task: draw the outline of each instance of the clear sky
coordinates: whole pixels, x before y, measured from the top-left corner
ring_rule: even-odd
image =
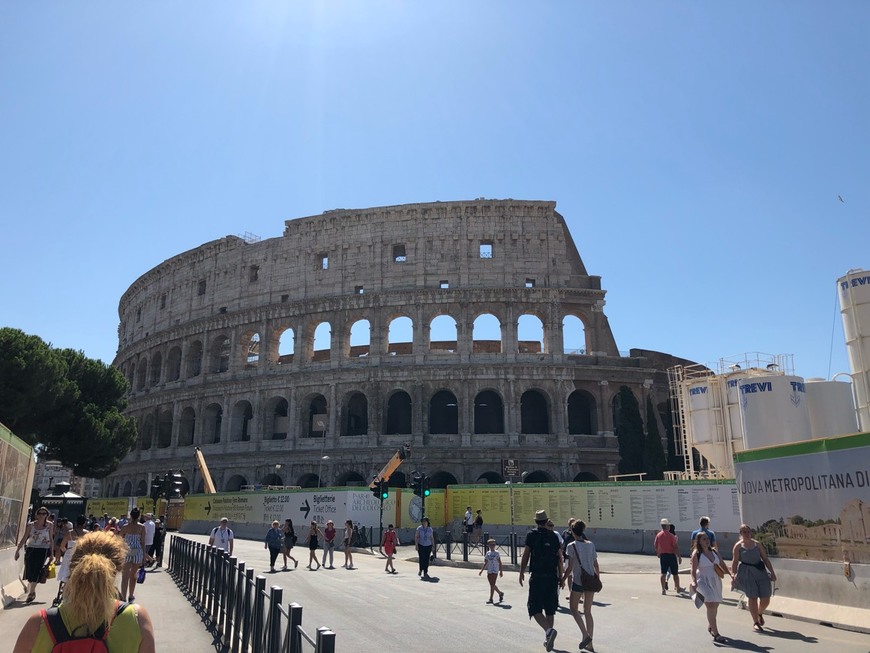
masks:
[[[189,1],[181,2],[5,2],[0,5],[0,217],[2,221],[3,273],[0,277],[0,322],[110,362],[117,348],[118,300],[135,278],[175,254],[228,234],[279,237],[285,220],[328,210],[479,197],[553,200],[566,219],[587,268],[608,291],[605,309],[621,351],[640,346],[707,363],[747,351],[794,354],[797,373],[808,378],[849,370],[836,298],[836,279],[852,268],[869,268],[870,164],[870,4],[864,0],[737,2],[342,2]]]

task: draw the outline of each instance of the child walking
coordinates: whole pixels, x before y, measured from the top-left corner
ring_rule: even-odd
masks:
[[[487,572],[487,578],[490,585],[490,595],[487,604],[493,604],[494,592],[499,595],[499,603],[503,602],[504,592],[500,591],[496,584],[497,577],[503,577],[501,558],[499,552],[495,550],[496,542],[494,538],[487,541],[488,549],[484,556],[484,562],[479,574],[480,576],[485,569]]]
[[[393,559],[398,543],[398,537],[393,524],[389,524],[388,529],[384,534],[383,539],[381,544],[382,548],[386,553],[387,559],[385,569],[386,573],[396,574],[397,572],[394,567]]]

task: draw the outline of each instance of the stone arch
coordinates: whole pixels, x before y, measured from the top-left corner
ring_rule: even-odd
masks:
[[[525,477],[524,482],[528,484],[535,483],[551,483],[553,482],[552,478],[550,474],[542,470],[536,470],[531,472]]]
[[[167,410],[163,410],[159,415],[157,431],[157,448],[169,448],[172,444],[172,435],[173,419],[171,411]]]
[[[313,332],[311,358],[312,361],[329,361],[331,356],[331,324],[327,321],[318,323]]]
[[[478,393],[474,401],[474,434],[500,434],[504,433],[504,413],[503,402],[501,396],[493,390],[485,390]]]
[[[525,313],[518,318],[517,325],[517,352],[523,354],[537,354],[546,353],[546,340],[543,322],[538,315],[530,313]]]
[[[304,437],[325,437],[325,432],[320,430],[315,431],[313,424],[314,416],[320,414],[327,414],[328,410],[328,403],[325,397],[321,394],[311,395],[301,402],[301,415],[302,421],[300,431]]]
[[[348,339],[348,346],[346,354],[350,358],[359,358],[368,356],[370,354],[371,334],[371,329],[369,320],[365,319],[359,319],[352,324],[349,330]]]
[[[477,483],[494,484],[504,484],[504,478],[498,473],[494,471],[489,471],[480,475],[477,479]]]
[[[159,384],[161,379],[162,365],[162,355],[158,350],[152,357],[150,367],[149,387],[153,387]]]
[[[430,475],[430,487],[435,488],[445,488],[449,485],[457,485],[458,481],[454,475],[445,471],[439,471]]]
[[[140,447],[143,450],[149,450],[153,445],[155,426],[155,419],[153,413],[147,413],[142,420]]]
[[[244,486],[248,484],[246,479],[244,476],[236,474],[229,477],[229,479],[225,482],[224,491],[229,492],[239,492],[242,488]]]
[[[394,488],[404,488],[408,487],[407,482],[407,478],[404,472],[398,471],[394,471],[391,475],[389,481],[389,487]]]
[[[472,341],[472,349],[473,353],[501,353],[503,350],[503,336],[501,322],[493,313],[481,313],[473,320]]]
[[[345,418],[343,424],[341,435],[345,436],[368,435],[368,401],[366,396],[361,392],[352,392],[346,397],[344,411]]]
[[[413,320],[406,315],[399,315],[389,321],[387,336],[388,350],[388,355],[392,356],[413,354],[414,326]]]
[[[311,473],[306,473],[301,476],[297,481],[297,485],[303,488],[315,488],[319,487],[319,478],[317,474]]]
[[[202,371],[203,351],[203,346],[201,340],[195,340],[190,343],[187,355],[187,366],[186,377],[191,378],[196,377],[200,375]]]
[[[179,424],[178,445],[180,447],[193,445],[194,439],[196,418],[195,411],[192,407],[187,407],[182,410]]]
[[[597,482],[600,480],[596,474],[589,472],[580,472],[574,477],[573,482]]]
[[[287,327],[276,331],[275,336],[275,360],[278,365],[283,365],[292,363],[295,349],[295,332],[293,328]]]
[[[563,354],[570,355],[584,355],[588,353],[588,349],[586,337],[586,328],[583,319],[576,315],[570,314],[564,316],[562,321],[563,341]]]
[[[223,412],[222,405],[215,403],[207,405],[203,413],[202,443],[207,444],[214,444],[220,442],[222,426]]]
[[[265,439],[278,440],[283,440],[287,438],[289,427],[289,405],[287,401],[284,397],[272,397],[266,404],[264,413],[266,421],[264,431]]]
[[[125,481],[123,488],[123,496],[128,497],[133,496],[133,486],[131,481]]]
[[[112,497],[119,497],[120,493],[120,485],[117,481],[114,485],[112,493]]]
[[[548,399],[541,391],[532,389],[523,393],[521,397],[521,433],[526,434],[550,434],[550,423]]]
[[[251,403],[246,400],[239,400],[233,407],[231,418],[229,440],[232,442],[246,442],[251,440],[250,426],[253,419],[253,409]]]
[[[229,369],[230,355],[231,351],[230,346],[230,339],[225,335],[218,335],[212,341],[209,351],[209,371],[212,373],[226,373]]]
[[[429,352],[454,353],[458,352],[458,338],[457,321],[450,315],[442,314],[434,317],[430,322],[429,335]]]
[[[144,357],[140,359],[137,371],[136,389],[140,391],[145,389],[147,381],[147,377],[148,367],[147,359]]]
[[[568,412],[568,434],[594,434],[598,433],[596,404],[594,396],[584,390],[576,390],[569,395],[567,408]]]
[[[450,390],[440,390],[431,397],[429,404],[429,433],[434,435],[443,434],[447,435],[459,433],[458,408],[458,403],[455,395]]]
[[[389,398],[387,402],[386,419],[386,425],[384,431],[385,435],[402,434],[412,434],[412,401],[410,395],[406,392],[402,390],[397,390]]]
[[[349,486],[362,487],[367,485],[365,478],[362,474],[354,471],[345,471],[336,478],[335,486]]]
[[[131,362],[128,366],[127,371],[127,378],[129,389],[131,391],[135,389],[136,373],[136,366],[135,362]]]
[[[259,483],[260,485],[273,486],[283,486],[284,484],[282,477],[278,474],[273,472],[264,476],[263,478]]]
[[[260,357],[261,340],[259,332],[255,331],[248,331],[242,337],[242,362],[245,369],[256,369],[259,363]]]
[[[135,496],[139,497],[148,496],[148,487],[145,480],[140,480],[137,485],[136,492]]]
[[[180,346],[175,346],[169,349],[166,364],[166,382],[178,381],[181,376],[181,368],[182,354]]]

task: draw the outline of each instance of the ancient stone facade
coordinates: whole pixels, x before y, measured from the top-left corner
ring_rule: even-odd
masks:
[[[194,466],[193,446],[201,446],[218,490],[230,491],[254,484],[317,486],[366,484],[404,442],[411,446],[412,458],[392,479],[401,485],[414,469],[429,473],[435,488],[452,483],[502,482],[501,459],[518,459],[529,483],[603,479],[614,472],[619,455],[613,431],[613,399],[621,385],[630,386],[642,403],[650,392],[658,405],[667,400],[666,367],[684,362],[664,354],[636,350],[620,354],[606,319],[600,277],[589,275],[554,202],[480,200],[327,211],[322,215],[286,221],[283,236],[260,241],[229,236],[170,258],[135,281],[120,300],[119,350],[114,363],[131,383],[128,413],[137,419],[140,441],[103,489],[108,495],[146,494],[150,475],[183,468],[197,490],[203,483]]]

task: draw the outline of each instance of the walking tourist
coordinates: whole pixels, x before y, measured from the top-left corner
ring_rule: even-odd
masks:
[[[723,643],[727,641],[719,632],[717,624],[717,614],[719,605],[722,601],[722,578],[726,572],[731,577],[731,572],[724,563],[716,550],[711,547],[710,537],[705,532],[700,532],[695,539],[694,549],[691,564],[692,586],[693,592],[701,597],[700,601],[696,597],[696,604],[699,608],[701,600],[706,608],[709,633],[717,643]]]
[[[156,561],[156,567],[158,568],[162,567],[165,538],[166,533],[165,518],[155,520],[154,549],[154,557]]]
[[[327,520],[325,529],[323,531],[324,538],[323,545],[322,565],[332,570],[334,567],[334,558],[335,540],[337,533],[333,520]],[[329,559],[329,565],[327,566],[327,556]]]
[[[280,527],[280,521],[274,520],[264,539],[264,548],[268,548],[270,559],[270,571],[275,573],[275,563],[279,554],[281,553],[283,547],[284,537],[283,533]]]
[[[570,575],[571,579],[570,611],[581,631],[583,637],[579,646],[581,650],[593,651],[593,640],[594,622],[592,611],[594,594],[602,589],[599,566],[595,546],[585,535],[586,524],[581,520],[575,520],[572,526],[573,541],[566,546],[567,567],[562,578],[563,583]],[[582,613],[579,608],[580,598],[584,599]]]
[[[317,552],[319,549],[319,539],[323,534],[316,521],[312,521],[308,530],[308,537],[309,559],[308,569],[312,571],[312,562],[318,566],[313,570],[318,570],[321,566],[317,559]]]
[[[224,517],[220,521],[218,526],[212,529],[209,541],[209,545],[232,554],[234,546],[234,533],[228,526],[228,518]]]
[[[694,530],[691,535],[691,539],[693,547],[696,538],[699,533],[705,533],[709,538],[711,548],[718,549],[715,532],[709,529],[710,518],[706,516],[702,516],[699,521],[699,528]]]
[[[473,532],[474,524],[474,518],[471,506],[467,506],[467,509],[465,513],[463,522],[466,533],[469,537]],[[471,539],[470,537],[466,539]]]
[[[398,544],[398,537],[393,524],[389,524],[387,530],[384,534],[381,544],[381,548],[385,551],[387,558],[385,569],[386,573],[397,574],[393,562],[393,557],[396,552]]]
[[[345,521],[344,537],[343,542],[344,548],[345,562],[343,566],[347,569],[353,569],[353,564],[352,547],[354,532],[353,521],[349,519]]]
[[[32,603],[36,597],[36,587],[41,577],[45,564],[51,553],[53,538],[52,524],[48,521],[49,511],[41,506],[36,512],[35,519],[27,524],[24,534],[18,544],[14,556],[15,561],[19,560],[21,548],[25,546],[24,577],[28,584],[27,590],[26,603]]]
[[[667,575],[669,574],[674,578],[675,590],[679,593],[684,591],[680,584],[679,575],[679,566],[680,560],[677,537],[670,532],[670,521],[666,518],[662,518],[660,522],[661,529],[654,538],[654,549],[659,559],[660,565],[660,582],[662,595],[667,594]]]
[[[484,521],[481,513],[481,509],[476,510],[476,516],[474,520],[474,524],[475,546],[479,544],[482,533],[482,528]]]
[[[496,549],[496,540],[491,538],[487,542],[488,549],[484,556],[484,562],[479,574],[480,575],[486,570],[490,589],[489,598],[486,604],[494,604],[494,592],[499,595],[499,603],[503,602],[504,594],[497,586],[497,578],[503,577],[501,558],[499,553]]]
[[[294,564],[294,569],[298,567],[298,560],[291,555],[292,550],[297,542],[297,536],[293,524],[292,519],[287,518],[282,528],[284,536],[284,547],[283,551],[284,565],[283,569],[287,571],[287,560],[293,560]]]
[[[554,624],[554,617],[558,603],[559,589],[563,584],[562,579],[563,575],[562,560],[559,539],[555,533],[546,526],[549,520],[545,510],[538,510],[535,515],[536,529],[529,532],[526,537],[518,582],[523,586],[526,569],[530,571],[529,589],[527,606],[529,615],[545,632],[544,648],[551,652],[557,633]]]
[[[76,520],[75,526],[67,532],[61,544],[61,548],[63,552],[61,565],[57,575],[59,586],[56,601],[60,603],[65,584],[68,581],[70,569],[70,562],[77,540],[84,536],[88,532],[85,528],[87,520],[84,515],[80,515]]]
[[[35,613],[27,620],[18,637],[12,653],[47,653],[60,648],[55,646],[74,637],[87,639],[78,642],[81,650],[106,650],[110,653],[154,653],[155,639],[152,622],[146,609],[142,606],[118,601],[115,585],[118,573],[126,566],[127,545],[125,541],[108,532],[86,533],[78,539],[70,563],[70,575],[66,585],[64,600],[59,607]]]
[[[776,581],[776,576],[764,546],[758,541],[752,538],[752,530],[745,524],[741,524],[739,531],[741,539],[735,544],[733,550],[731,571],[734,576],[735,586],[746,594],[750,613],[753,619],[753,629],[758,632],[763,632],[764,620],[764,612],[769,605],[772,594],[772,581]]]
[[[424,517],[421,523],[417,528],[415,534],[415,548],[418,554],[418,566],[419,564],[418,576],[422,576],[423,580],[429,580],[430,578],[428,571],[434,542],[434,533],[429,518]]]
[[[128,549],[122,571],[121,594],[127,597],[129,602],[133,602],[135,598],[135,588],[137,581],[138,568],[142,566],[144,560],[145,542],[145,526],[139,523],[140,510],[134,507],[130,512],[130,521],[120,529],[119,534],[126,543]]]
[[[146,563],[146,567],[152,565],[154,561],[154,540],[156,529],[156,524],[151,513],[146,513],[144,522],[145,532],[145,549],[148,559]]]

